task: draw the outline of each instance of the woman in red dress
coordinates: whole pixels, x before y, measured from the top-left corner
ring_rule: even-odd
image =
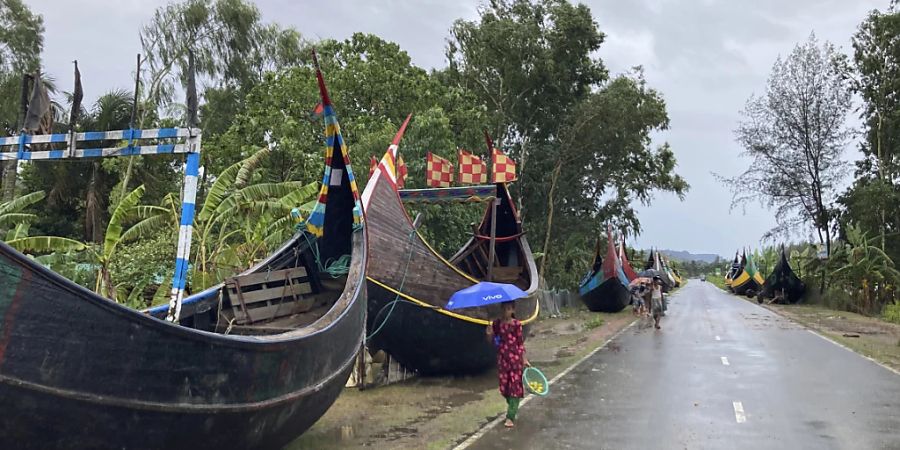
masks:
[[[514,302],[505,302],[501,305],[504,318],[496,320],[487,328],[488,339],[493,341],[497,348],[497,360],[499,384],[499,392],[506,398],[507,404],[506,427],[513,427],[518,409],[519,403],[524,395],[524,390],[522,378],[524,367],[530,365],[525,355],[523,329],[522,325],[515,317],[515,311]]]

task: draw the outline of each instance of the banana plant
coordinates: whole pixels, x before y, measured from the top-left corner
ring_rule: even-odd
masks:
[[[833,281],[855,297],[856,305],[860,312],[868,314],[879,311],[882,306],[890,297],[900,281],[900,272],[895,267],[894,261],[880,248],[877,241],[878,237],[870,238],[857,226],[849,225],[846,230],[847,241],[843,245],[839,245],[834,259],[840,265],[830,273]]]
[[[162,219],[169,213],[165,208],[154,206],[143,206],[139,204],[146,188],[142,185],[126,195],[114,210],[107,227],[102,244],[98,246],[68,238],[53,236],[18,237],[9,241],[9,245],[22,252],[39,253],[55,253],[86,252],[90,260],[97,264],[98,268],[94,291],[116,301],[118,296],[110,271],[110,265],[116,255],[116,251],[120,244],[147,236],[158,231],[161,226],[170,224],[167,220]]]
[[[45,198],[45,191],[36,191],[14,199],[8,202],[0,203],[0,228],[12,227],[5,241],[9,241],[18,236],[23,231],[27,232],[29,222],[36,219],[36,215],[23,212],[23,210]],[[22,225],[24,228],[19,229]]]
[[[216,177],[193,222],[192,267],[189,283],[195,292],[215,284],[235,273],[247,268],[281,244],[292,232],[290,213],[293,208],[299,207],[309,213],[319,190],[319,182],[306,183],[291,181],[276,183],[251,183],[255,170],[271,152],[268,148],[263,148],[247,158],[226,168]],[[179,223],[180,203],[173,193],[163,199],[162,207],[168,211],[168,220],[174,227]]]

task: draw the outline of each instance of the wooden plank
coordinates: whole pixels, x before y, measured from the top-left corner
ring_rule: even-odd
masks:
[[[522,271],[522,267],[510,267],[498,267],[494,268],[494,277],[495,281],[509,283],[518,280],[519,276]]]
[[[255,323],[264,322],[272,319],[289,315],[303,313],[309,311],[314,305],[315,297],[308,297],[295,302],[286,300],[280,303],[276,301],[261,307],[248,308],[249,315]],[[233,312],[236,319],[235,322],[239,324],[246,324],[248,321],[247,314],[239,307],[235,307]]]
[[[296,283],[286,286],[278,286],[269,288],[253,290],[248,292],[243,285],[241,287],[244,304],[250,307],[255,303],[269,301],[277,302],[284,297],[284,302],[293,301],[293,295],[301,296],[312,293],[312,285],[308,282],[300,283]],[[237,297],[237,293],[229,288],[230,297],[234,306],[239,307],[240,303]]]
[[[266,272],[262,272],[250,274],[229,278],[226,282],[236,279],[240,284],[243,291],[249,287],[258,284],[275,281],[284,281],[286,278],[285,274],[292,279],[303,278],[307,277],[307,272],[305,266],[301,266],[293,268]]]

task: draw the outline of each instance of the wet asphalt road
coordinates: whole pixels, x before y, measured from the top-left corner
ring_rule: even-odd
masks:
[[[858,355],[825,340],[767,310],[723,292],[707,283],[694,280],[673,296],[660,332],[651,328],[648,320],[640,322],[554,384],[548,397],[531,399],[520,411],[517,428],[509,430],[496,426],[468,448],[474,449],[900,449],[900,376]]]

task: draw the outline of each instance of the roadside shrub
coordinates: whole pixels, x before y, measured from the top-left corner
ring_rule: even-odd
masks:
[[[900,302],[896,302],[885,305],[883,313],[883,317],[886,321],[898,324],[900,324]],[[897,343],[900,345],[900,342]]]

